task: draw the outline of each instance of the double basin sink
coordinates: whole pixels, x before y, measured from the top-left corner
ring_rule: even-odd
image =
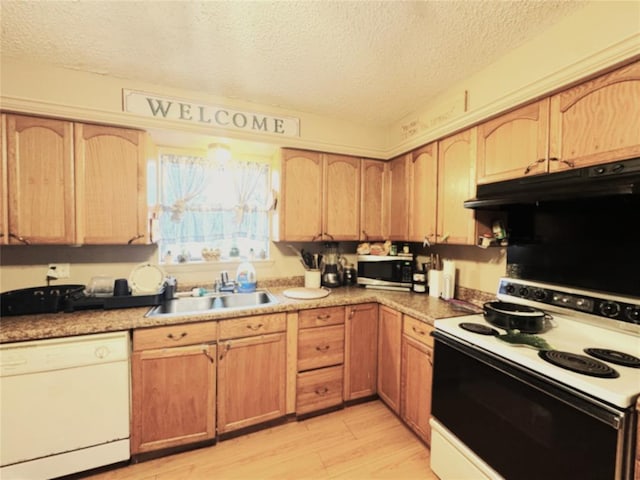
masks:
[[[219,293],[196,297],[182,297],[165,300],[160,304],[152,308],[145,316],[149,317],[186,315],[193,314],[211,312],[219,312],[232,310],[253,309],[277,304],[278,300],[267,290],[259,290],[249,293]]]

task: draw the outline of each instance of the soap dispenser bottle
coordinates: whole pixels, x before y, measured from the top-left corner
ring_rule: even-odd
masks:
[[[242,262],[238,267],[236,277],[236,281],[238,292],[254,292],[256,289],[256,274],[255,269],[250,262]]]

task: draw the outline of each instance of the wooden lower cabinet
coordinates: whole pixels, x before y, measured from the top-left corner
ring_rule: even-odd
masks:
[[[375,395],[377,391],[377,376],[378,314],[379,308],[377,304],[371,303],[346,307],[345,344],[345,360],[344,399],[347,401]]]
[[[218,356],[218,433],[224,433],[283,417],[286,413],[285,401],[286,371],[286,333],[277,333],[268,335],[229,340],[220,342]]]
[[[345,336],[345,307],[325,307],[298,312],[298,321],[296,395],[296,404],[295,411],[298,416],[340,405],[343,401],[344,356],[345,352],[344,342]]]
[[[401,401],[400,416],[405,422],[425,443],[430,444],[431,434],[429,423],[431,407],[433,368],[433,339],[431,335],[434,327],[405,314],[403,321],[401,376]]]
[[[298,373],[297,380],[297,389],[296,414],[301,415],[342,404],[343,398],[342,394],[343,388],[343,365],[338,365],[333,367],[329,367]]]
[[[399,413],[400,401],[401,344],[402,328],[402,314],[392,309],[385,306],[381,306],[379,312],[378,351],[378,366],[377,385],[378,395],[394,412]]]
[[[208,344],[135,351],[132,356],[132,413],[131,454],[136,454],[208,440],[215,438],[216,346]]]

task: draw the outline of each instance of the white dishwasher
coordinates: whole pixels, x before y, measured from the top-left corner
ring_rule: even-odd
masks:
[[[49,479],[129,459],[129,384],[129,332],[112,333],[13,343],[0,345],[0,479],[5,480],[22,480]]]

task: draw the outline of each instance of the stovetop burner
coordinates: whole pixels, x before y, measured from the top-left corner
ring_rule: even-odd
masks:
[[[537,354],[543,359],[557,366],[579,373],[586,375],[603,378],[619,378],[619,373],[606,364],[590,357],[557,350],[542,350]]]
[[[640,358],[619,351],[599,348],[585,348],[584,352],[592,356],[601,360],[606,361],[619,365],[634,368],[640,368]]]
[[[458,325],[463,329],[475,333],[483,335],[498,335],[499,333],[498,331],[488,326],[482,324],[470,322],[462,322]]]

